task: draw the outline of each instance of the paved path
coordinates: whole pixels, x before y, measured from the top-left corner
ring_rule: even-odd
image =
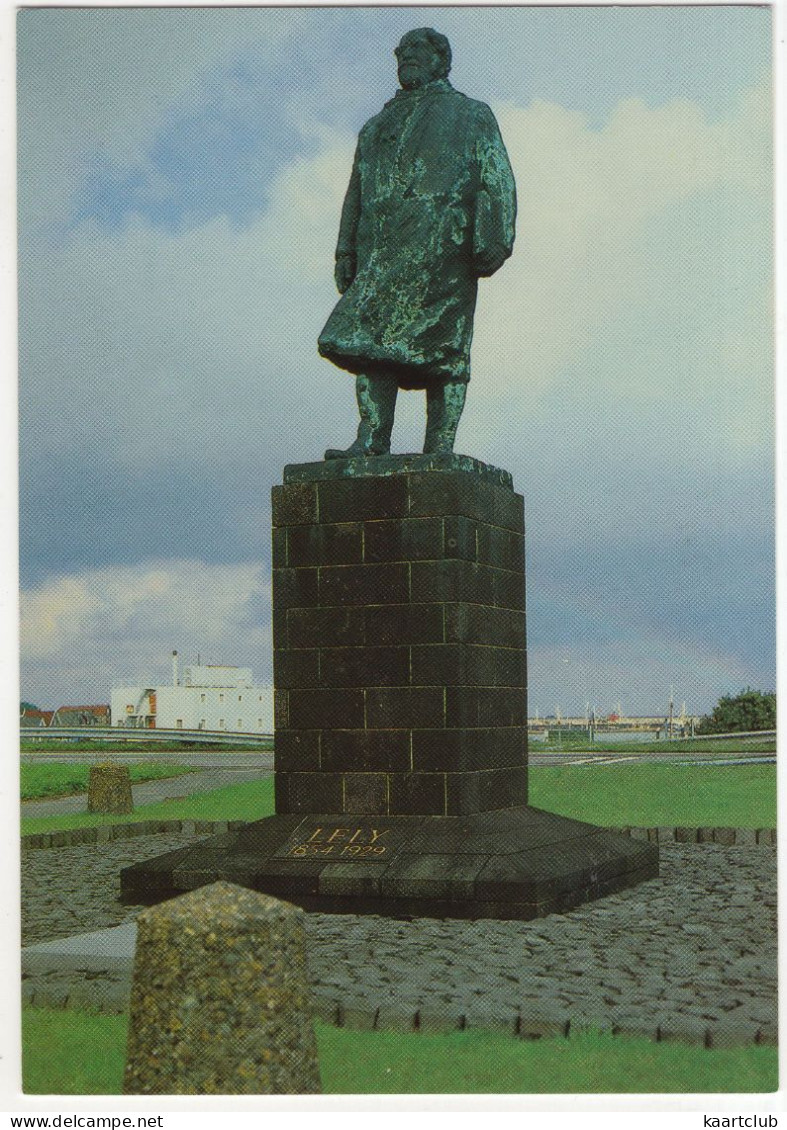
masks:
[[[182,798],[197,792],[206,792],[225,787],[271,776],[273,768],[257,767],[240,768],[215,768],[201,772],[187,773],[180,776],[155,780],[132,786],[132,794],[135,808],[169,799]],[[38,801],[34,800],[22,802],[21,811],[23,817],[42,817],[87,811],[87,794]]]
[[[569,912],[525,923],[420,919],[409,922],[370,916],[308,914],[307,919],[309,963],[320,1015],[349,1026],[415,1028],[494,1027],[522,1035],[553,1034],[574,1027],[592,1026],[711,1044],[773,1042],[776,1030],[776,852],[716,845],[665,844],[661,846],[661,877]],[[154,836],[134,840],[28,852],[23,857],[23,927],[26,945],[133,921],[140,907],[123,907],[117,900],[119,868],[189,842],[182,837]]]
[[[733,764],[773,763],[776,759],[776,753],[756,753],[744,747],[715,751],[695,750],[689,753],[668,748],[656,751],[620,751],[605,749],[561,750],[543,747],[538,741],[531,741],[529,751],[530,766],[581,764],[597,765],[653,762],[666,763],[722,765]],[[112,761],[122,764],[135,764],[147,761],[173,761],[188,767],[222,769],[273,768],[273,750],[236,750],[191,752],[185,751],[174,752],[151,749],[111,753]],[[107,760],[106,752],[69,752],[64,750],[44,754],[24,752],[20,761],[27,763],[53,762],[75,764],[89,764]]]

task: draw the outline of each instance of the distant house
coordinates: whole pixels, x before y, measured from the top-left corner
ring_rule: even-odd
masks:
[[[231,666],[194,664],[184,667],[181,680],[177,659],[177,653],[173,653],[173,678],[171,684],[121,686],[112,688],[112,716],[116,727],[183,730],[255,734],[273,732],[273,687],[253,685],[252,669]]]
[[[102,704],[102,705],[60,706],[54,713],[50,725],[56,727],[102,726],[107,727],[111,725],[110,705]]]
[[[20,718],[20,726],[26,729],[50,727],[55,711],[45,711],[36,709],[24,708],[21,713]]]

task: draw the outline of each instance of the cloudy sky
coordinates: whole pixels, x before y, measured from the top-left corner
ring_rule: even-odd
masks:
[[[405,30],[431,24],[449,35],[454,53],[453,84],[494,109],[514,166],[520,205],[515,255],[495,278],[481,283],[470,390],[456,449],[512,471],[527,510],[531,711],[623,708],[626,713],[665,712],[671,685],[690,711],[706,712],[723,693],[774,685],[770,10],[764,7],[26,9],[18,15],[19,122],[22,697],[43,706],[108,700],[112,684],[168,677],[170,655],[251,666],[260,682],[271,681],[269,498],[285,463],[319,459],[325,447],[349,443],[355,427],[353,381],[316,355],[316,338],[334,303],[333,248],[357,130],[396,90],[393,48]],[[422,395],[401,395],[394,450],[421,450]]]

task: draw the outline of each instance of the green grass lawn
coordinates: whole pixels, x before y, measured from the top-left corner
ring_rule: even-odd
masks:
[[[778,1089],[777,1049],[763,1046],[743,1049],[715,1050],[588,1032],[571,1036],[528,1042],[492,1033],[470,1031],[436,1035],[355,1032],[318,1023],[316,1029],[324,1093],[342,1094],[547,1093],[769,1092]],[[23,1075],[26,1094],[117,1094],[121,1092],[128,1016],[107,1016],[69,1010],[23,1009]]]
[[[225,820],[248,821],[259,819],[274,813],[273,777],[247,783],[234,785],[204,793],[196,793],[181,800],[172,800],[136,807],[132,815],[111,816],[98,814],[78,813],[39,818],[23,817],[21,821],[22,834],[150,820]]]
[[[537,767],[530,770],[530,803],[535,806],[603,826],[713,826],[774,827],[776,822],[776,765],[698,766],[671,764],[629,764],[622,765]]]
[[[604,826],[713,826],[774,827],[776,818],[776,766],[770,765],[710,767],[663,764],[628,764],[608,766],[575,766],[537,767],[530,770],[530,803],[535,806]],[[175,801],[157,803],[135,809],[133,820],[163,819],[258,820],[274,812],[272,777],[249,783],[236,785]],[[23,834],[130,821],[131,817],[76,814],[41,818],[22,818]]]
[[[20,768],[21,798],[25,800],[78,794],[87,792],[90,768],[88,764],[46,763],[21,763]],[[173,777],[197,771],[192,767],[176,763],[146,762],[128,766],[132,783]]]

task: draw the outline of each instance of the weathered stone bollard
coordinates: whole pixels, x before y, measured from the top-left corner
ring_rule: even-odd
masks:
[[[302,911],[289,903],[221,881],[153,907],[140,914],[133,974],[128,1047],[123,1089],[126,1094],[312,1094],[321,1090],[307,979]]]
[[[107,763],[103,763],[90,767],[88,790],[88,812],[108,814],[128,814],[133,812],[133,803],[130,774],[128,766]]]

